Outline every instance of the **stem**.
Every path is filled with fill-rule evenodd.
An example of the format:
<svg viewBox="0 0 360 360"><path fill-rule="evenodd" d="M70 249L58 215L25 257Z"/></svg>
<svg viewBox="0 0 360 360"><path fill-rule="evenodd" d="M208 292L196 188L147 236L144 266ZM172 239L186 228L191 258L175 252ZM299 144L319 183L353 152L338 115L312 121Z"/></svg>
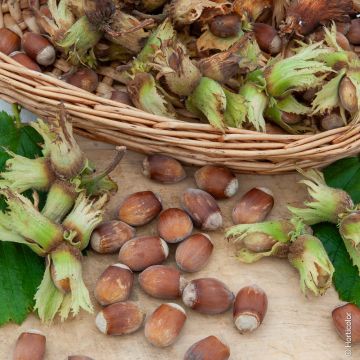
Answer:
<svg viewBox="0 0 360 360"><path fill-rule="evenodd" d="M14 103L12 104L13 116L15 120L16 126L18 128L20 128L22 125L20 116L21 110L22 109L20 105L16 103Z"/></svg>

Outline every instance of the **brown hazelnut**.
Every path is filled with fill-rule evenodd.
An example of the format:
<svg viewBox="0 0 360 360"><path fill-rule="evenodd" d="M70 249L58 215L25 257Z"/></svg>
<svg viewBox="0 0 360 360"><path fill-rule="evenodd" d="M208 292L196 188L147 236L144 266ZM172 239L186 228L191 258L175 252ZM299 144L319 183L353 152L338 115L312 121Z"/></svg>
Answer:
<svg viewBox="0 0 360 360"><path fill-rule="evenodd" d="M267 216L272 209L274 204L274 200L272 192L267 188L261 187L257 187L250 190L245 194L241 198L237 203L234 208L232 213L232 217L234 224L249 224L253 223L262 222Z"/></svg>
<svg viewBox="0 0 360 360"><path fill-rule="evenodd" d="M100 304L104 306L112 304L117 302L126 301L130 296L133 286L134 279L134 275L128 266L118 263L108 267L101 275L98 280L94 291L95 297Z"/></svg>
<svg viewBox="0 0 360 360"><path fill-rule="evenodd" d="M213 251L213 244L210 239L208 235L200 233L191 236L180 244L178 246L176 250L175 256L176 262L178 266L182 271L191 272L196 272L202 269L208 262L211 255Z"/></svg>
<svg viewBox="0 0 360 360"><path fill-rule="evenodd" d="M229 290L225 284L218 280L213 278L203 278L190 281L183 291L182 298L185 305L201 313L214 315L225 312L232 306L234 299L234 294Z"/></svg>
<svg viewBox="0 0 360 360"><path fill-rule="evenodd" d="M92 233L90 242L92 249L101 254L108 254L117 252L121 247L125 243L129 240L135 237L136 232L134 228L122 221L113 220L100 224Z"/></svg>
<svg viewBox="0 0 360 360"><path fill-rule="evenodd" d="M333 322L336 328L338 334L345 342L349 342L353 344L360 343L360 308L353 304L349 303L338 307L333 310L332 314Z"/></svg>
<svg viewBox="0 0 360 360"><path fill-rule="evenodd" d="M143 174L147 177L158 182L167 184L176 183L182 180L187 176L184 169L180 162L173 158L172 157L160 154L154 154L146 157L143 162Z"/></svg>
<svg viewBox="0 0 360 360"><path fill-rule="evenodd" d="M39 64L44 66L48 66L54 63L56 58L56 54L55 49L48 39L39 34L31 32L28 32L23 35L22 41L23 49L28 56L34 60Z"/></svg>
<svg viewBox="0 0 360 360"><path fill-rule="evenodd" d="M22 333L19 337L16 344L14 353L13 360L43 360L45 355L46 345L46 339L45 335L41 332L33 329Z"/></svg>
<svg viewBox="0 0 360 360"><path fill-rule="evenodd" d="M133 106L133 104L128 93L124 91L114 90L116 91L112 91L110 99L124 104L126 105Z"/></svg>
<svg viewBox="0 0 360 360"><path fill-rule="evenodd" d="M234 14L230 14L226 15L220 15L213 18L210 23L209 26L210 31L217 37L225 38L232 37L238 35L241 28L241 21L238 15Z"/></svg>
<svg viewBox="0 0 360 360"><path fill-rule="evenodd" d="M182 196L182 206L192 219L195 226L204 230L215 230L222 226L222 215L219 207L215 199L211 195L206 192L202 190L196 189L187 189Z"/></svg>
<svg viewBox="0 0 360 360"><path fill-rule="evenodd" d="M37 63L32 60L29 56L22 52L15 52L11 54L10 55L11 58L30 70L36 71L37 72L41 72L41 69Z"/></svg>
<svg viewBox="0 0 360 360"><path fill-rule="evenodd" d="M347 22L335 22L337 31L340 32L345 35L347 34L350 28L351 23Z"/></svg>
<svg viewBox="0 0 360 360"><path fill-rule="evenodd" d="M68 359L69 360L93 360L93 359L87 356L77 355L71 355L73 356L69 356Z"/></svg>
<svg viewBox="0 0 360 360"><path fill-rule="evenodd" d="M71 74L69 75L65 75L64 80L65 78L66 82L72 85L82 89L89 92L95 92L98 86L99 82L98 76L96 72L94 70L87 68L82 68Z"/></svg>
<svg viewBox="0 0 360 360"><path fill-rule="evenodd" d="M125 243L120 250L119 254L119 258L120 262L126 264L131 270L136 271L141 271L152 265L161 264L168 256L169 250L167 243L159 237L155 236L141 236L133 239Z"/></svg>
<svg viewBox="0 0 360 360"><path fill-rule="evenodd" d="M108 306L98 313L95 321L96 325L101 332L108 335L123 335L132 333L136 331L140 328L143 323L145 315L138 305L132 302L120 302Z"/></svg>
<svg viewBox="0 0 360 360"><path fill-rule="evenodd" d="M184 211L180 209L176 208L170 208L163 211L160 215L158 221L157 227L159 235L164 240L169 243L177 243L185 239L191 235L193 228L193 224L191 219L188 214Z"/></svg>
<svg viewBox="0 0 360 360"><path fill-rule="evenodd" d="M264 318L267 311L267 305L268 303L266 293L262 289L255 285L242 288L238 293L235 299L233 311L233 315L236 328L238 329L240 333L244 333L251 332L257 329L262 323Z"/></svg>
<svg viewBox="0 0 360 360"><path fill-rule="evenodd" d="M351 113L357 112L358 108L358 104L357 91L356 87L353 83L349 77L345 76L341 81L339 87L339 97L342 105L345 109Z"/></svg>
<svg viewBox="0 0 360 360"><path fill-rule="evenodd" d="M51 262L50 268L50 272L52 280L57 289L64 294L70 293L71 289L70 280L69 278L60 279L57 279L57 274L54 266Z"/></svg>
<svg viewBox="0 0 360 360"><path fill-rule="evenodd" d="M5 53L3 54L8 55L14 52L19 50L21 45L21 40L19 36L12 31L6 28L0 28L0 52Z"/></svg>
<svg viewBox="0 0 360 360"><path fill-rule="evenodd" d="M346 51L351 51L352 49L348 39L347 38L344 34L338 31L337 30L336 37L336 41L341 48Z"/></svg>
<svg viewBox="0 0 360 360"><path fill-rule="evenodd" d="M253 23L253 29L255 36L257 42L261 50L272 55L275 55L281 52L282 48L282 41L275 28L270 25L263 23Z"/></svg>
<svg viewBox="0 0 360 360"><path fill-rule="evenodd" d="M171 303L167 303L159 306L149 317L146 321L145 326L145 336L148 341L153 345L161 348L169 346L175 342L179 335L185 323L186 319L186 314L184 309L180 305Z"/></svg>
<svg viewBox="0 0 360 360"><path fill-rule="evenodd" d="M119 219L130 225L135 226L141 226L146 224L152 221L162 210L162 206L160 198L155 195L152 191L143 191L141 192L137 192L130 195L126 198L120 206L119 211Z"/></svg>
<svg viewBox="0 0 360 360"><path fill-rule="evenodd" d="M206 165L196 171L194 175L197 186L202 190L207 192L217 199L222 199L229 198L236 194L238 187L238 181L235 175L232 171L227 168L223 167L210 165Z"/></svg>
<svg viewBox="0 0 360 360"><path fill-rule="evenodd" d="M184 360L228 360L230 356L230 348L222 342L215 336L209 336L197 342L190 347L187 351L184 357Z"/></svg>
<svg viewBox="0 0 360 360"><path fill-rule="evenodd" d="M346 35L347 38L351 44L356 45L360 45L360 20L359 18L351 20L351 24L348 32Z"/></svg>
<svg viewBox="0 0 360 360"><path fill-rule="evenodd" d="M178 270L169 266L161 265L153 265L144 270L138 277L139 283L141 287L147 294L156 298L165 299L176 299L180 297L184 288L187 283Z"/></svg>
<svg viewBox="0 0 360 360"><path fill-rule="evenodd" d="M321 128L325 130L325 131L334 129L339 128L345 126L344 122L340 115L339 115L335 113L331 113L331 114L324 116L321 120Z"/></svg>

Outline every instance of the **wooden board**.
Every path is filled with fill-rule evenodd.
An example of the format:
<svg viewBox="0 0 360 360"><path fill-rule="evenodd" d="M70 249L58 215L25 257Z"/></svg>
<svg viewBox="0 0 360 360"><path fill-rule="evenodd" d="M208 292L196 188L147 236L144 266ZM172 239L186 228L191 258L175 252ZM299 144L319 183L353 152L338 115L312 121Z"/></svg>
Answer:
<svg viewBox="0 0 360 360"><path fill-rule="evenodd" d="M0 329L0 360L10 360L15 341L20 333L30 328L41 329L47 335L47 360L65 360L69 354L79 354L91 356L95 360L181 360L187 348L195 342L212 334L220 337L231 346L231 360L314 360L336 360L345 359L345 345L336 334L332 323L331 312L335 306L341 304L334 289L330 289L325 296L318 298L306 298L300 293L298 273L284 260L276 259L266 259L252 265L241 264L234 258L234 247L225 240L221 231L211 234L216 248L210 262L206 268L198 273L186 276L187 279L202 277L216 277L225 282L235 292L245 285L256 283L267 291L269 302L269 309L263 324L255 333L248 335L240 335L233 326L231 312L216 316L205 316L187 309L188 319L179 340L172 346L166 349L157 349L146 342L142 330L132 335L121 337L108 337L99 333L94 323L94 315L82 313L76 318L62 323L56 322L51 326L43 326L35 316L30 316L22 326L8 325ZM186 188L195 186L192 175L195 168L187 168L188 178L179 184L167 186L157 184L144 178L141 173L142 155L129 152L113 175L119 186L119 191L107 207L107 218L112 219L116 218L116 209L122 199L132 192L144 190L153 190L162 196L164 207L179 206L180 195ZM255 186L267 186L275 193L276 205L271 214L270 218L286 217L286 204L301 204L305 197L304 189L297 183L298 175L273 176L239 175L240 188L238 195L233 199L219 203L223 212L225 228L231 225L231 211L235 201L246 191ZM84 259L84 278L91 292L97 278L107 266L117 261L117 255L103 256L92 253ZM113 155L112 146L81 140L82 146L88 156L101 168ZM161 302L142 293L137 284L131 299L139 303L147 313L151 313ZM148 226L138 230L138 234L156 234L155 221ZM351 358L360 359L360 346L353 345ZM166 264L173 264L173 252ZM96 313L101 308L96 304Z"/></svg>

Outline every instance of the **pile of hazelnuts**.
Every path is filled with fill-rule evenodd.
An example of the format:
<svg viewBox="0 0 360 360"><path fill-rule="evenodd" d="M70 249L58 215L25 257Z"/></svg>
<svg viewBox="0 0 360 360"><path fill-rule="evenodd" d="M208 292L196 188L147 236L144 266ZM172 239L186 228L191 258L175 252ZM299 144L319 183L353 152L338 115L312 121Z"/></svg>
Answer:
<svg viewBox="0 0 360 360"><path fill-rule="evenodd" d="M264 291L255 285L242 288L235 296L224 283L214 278L200 278L188 282L180 272L194 273L205 267L213 251L214 246L208 234L202 233L193 233L193 227L206 231L218 230L222 225L222 215L216 199L225 199L235 195L238 189L238 179L228 168L209 165L196 170L195 179L198 189L187 189L181 196L182 208L170 208L163 210L161 199L151 191L136 192L125 198L118 209L118 219L102 223L93 233L91 239L92 249L101 254L108 254L118 252L119 263L109 266L98 279L95 289L95 298L104 307L96 316L96 325L101 332L110 335L122 335L135 332L145 323L144 329L145 337L152 345L162 348L169 346L176 341L186 321L186 311L177 303L163 303L147 318L139 305L128 300L131 294L134 282L134 272L139 272L138 281L141 288L145 293L155 298L166 300L175 300L181 297L184 305L200 313L211 315L223 313L233 307L234 324L242 334L256 330L262 322L267 310L267 297ZM264 188L254 188L242 197L233 210L233 219L235 223L245 223L262 221L273 207L274 201L271 192ZM180 162L170 157L158 154L146 157L143 163L143 174L151 179L166 184L179 182L187 176ZM231 349L214 336L209 336L190 347L185 355L184 360L197 359L225 360L229 358ZM135 228L149 223L157 217L157 236L136 236ZM178 268L162 264L169 255L169 244L176 244L175 259Z"/></svg>

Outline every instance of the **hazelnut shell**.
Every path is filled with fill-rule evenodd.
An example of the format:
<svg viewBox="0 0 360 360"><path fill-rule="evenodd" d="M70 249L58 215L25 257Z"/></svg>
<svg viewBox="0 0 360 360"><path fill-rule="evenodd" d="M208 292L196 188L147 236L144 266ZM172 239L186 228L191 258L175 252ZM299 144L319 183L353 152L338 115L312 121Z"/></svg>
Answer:
<svg viewBox="0 0 360 360"><path fill-rule="evenodd" d="M338 334L345 342L350 340L353 344L360 343L360 309L358 306L349 303L338 307L333 310L332 315L333 322L335 326L336 330ZM351 328L351 335L349 332ZM350 334L351 340L349 339Z"/></svg>
<svg viewBox="0 0 360 360"><path fill-rule="evenodd" d="M155 236L143 236L132 239L124 244L120 250L119 255L119 261L124 264L128 266L131 270L136 271L141 271L152 265L160 264L168 257L169 251L167 243L159 237Z"/></svg>
<svg viewBox="0 0 360 360"><path fill-rule="evenodd" d="M48 66L54 63L56 59L56 53L54 48L52 44L43 36L39 34L31 32L26 32L22 39L22 43L23 49L27 55L41 65Z"/></svg>
<svg viewBox="0 0 360 360"><path fill-rule="evenodd" d="M120 206L119 211L119 219L130 225L135 226L141 226L146 224L150 222L160 213L162 209L162 205L160 199L151 191L143 191L141 192L133 193L126 198Z"/></svg>
<svg viewBox="0 0 360 360"><path fill-rule="evenodd" d="M230 348L222 342L215 336L209 336L197 342L190 347L185 354L184 359L185 360L228 360L230 356Z"/></svg>
<svg viewBox="0 0 360 360"><path fill-rule="evenodd" d="M45 355L46 347L46 338L44 334L37 330L30 330L22 333L19 337L16 343L14 354L13 356L13 360L43 360Z"/></svg>
<svg viewBox="0 0 360 360"><path fill-rule="evenodd" d="M191 272L196 272L200 270L206 266L213 251L213 244L210 239L208 235L199 233L191 236L177 246L175 257L177 265L182 271Z"/></svg>
<svg viewBox="0 0 360 360"><path fill-rule="evenodd" d="M19 36L12 31L6 28L0 28L0 52L5 53L3 54L8 55L14 52L19 50L21 46L21 40Z"/></svg>

